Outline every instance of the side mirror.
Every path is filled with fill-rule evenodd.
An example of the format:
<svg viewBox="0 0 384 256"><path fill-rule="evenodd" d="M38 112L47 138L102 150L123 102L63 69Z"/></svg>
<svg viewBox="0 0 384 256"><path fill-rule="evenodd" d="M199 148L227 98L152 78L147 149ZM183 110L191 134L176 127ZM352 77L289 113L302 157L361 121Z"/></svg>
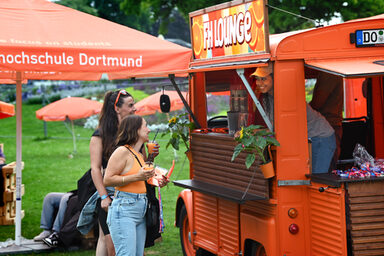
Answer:
<svg viewBox="0 0 384 256"><path fill-rule="evenodd" d="M160 108L163 113L168 113L170 110L171 105L169 96L165 94L162 94L160 97Z"/></svg>

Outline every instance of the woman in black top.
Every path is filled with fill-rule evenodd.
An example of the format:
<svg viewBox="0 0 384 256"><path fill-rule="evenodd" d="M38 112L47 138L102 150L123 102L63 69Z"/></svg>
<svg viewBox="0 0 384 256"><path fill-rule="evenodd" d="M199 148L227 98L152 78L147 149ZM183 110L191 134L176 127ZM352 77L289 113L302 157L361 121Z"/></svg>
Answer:
<svg viewBox="0 0 384 256"><path fill-rule="evenodd" d="M132 96L124 90L118 91L110 91L105 94L103 107L100 115L98 128L97 129L92 136L90 142L90 153L92 180L101 198L98 204L98 217L100 226L99 231L99 237L96 250L96 256L107 255L115 255L115 252L113 244L106 221L108 207L111 202L110 194L113 193L113 188L108 188L109 192L103 184L103 173L106 168L108 160L115 148L115 142L118 126L121 120L126 116L134 114L136 110L134 100Z"/></svg>

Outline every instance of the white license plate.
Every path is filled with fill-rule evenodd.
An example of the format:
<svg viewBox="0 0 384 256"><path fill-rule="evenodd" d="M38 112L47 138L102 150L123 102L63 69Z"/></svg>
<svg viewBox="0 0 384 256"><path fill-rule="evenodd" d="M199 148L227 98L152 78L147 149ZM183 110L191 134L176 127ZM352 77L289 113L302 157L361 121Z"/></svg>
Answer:
<svg viewBox="0 0 384 256"><path fill-rule="evenodd" d="M370 30L357 30L355 34L356 36L356 46L384 46L384 29L372 29Z"/></svg>

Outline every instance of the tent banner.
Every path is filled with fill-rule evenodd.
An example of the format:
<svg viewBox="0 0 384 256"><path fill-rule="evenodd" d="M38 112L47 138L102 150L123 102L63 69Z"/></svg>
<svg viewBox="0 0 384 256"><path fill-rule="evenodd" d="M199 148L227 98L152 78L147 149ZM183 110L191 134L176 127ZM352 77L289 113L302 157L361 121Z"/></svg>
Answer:
<svg viewBox="0 0 384 256"><path fill-rule="evenodd" d="M100 79L102 73L115 73L124 72L127 77L131 74L151 73L153 69L159 72L172 71L176 71L173 67L182 63L186 63L185 68L187 68L188 53L181 51L166 52L166 49L162 52L149 50L141 54L136 52L99 50L89 50L83 51L79 50L55 49L47 49L42 51L41 49L30 49L8 49L6 53L0 51L0 78L11 78L15 77L15 71L23 71L26 79L59 79L66 80L65 73L69 72L73 75L72 80L77 79L81 80L88 71L90 74L86 76L88 80L96 80ZM164 55L170 56L168 60L169 65L164 65ZM99 71L100 74L94 73Z"/></svg>
<svg viewBox="0 0 384 256"><path fill-rule="evenodd" d="M78 51L47 50L43 51L39 50L30 50L26 49L24 50L17 49L13 50L8 50L7 53L0 53L0 66L12 70L38 70L42 67L48 70L52 69L61 71L72 70L75 68L79 71L86 71L92 68L92 70L99 68L105 71L125 70L128 68L135 69L139 69L143 67L143 56L134 53L130 54L124 54L117 52L114 54L103 54L103 52L98 51L92 52L88 51L84 52Z"/></svg>
<svg viewBox="0 0 384 256"><path fill-rule="evenodd" d="M195 16L191 15L191 27L193 51L195 59L209 59L217 57L230 56L242 54L257 53L266 53L268 50L268 31L267 12L263 0L258 0L218 10L215 8L210 8L211 12L209 12L205 9L206 13Z"/></svg>

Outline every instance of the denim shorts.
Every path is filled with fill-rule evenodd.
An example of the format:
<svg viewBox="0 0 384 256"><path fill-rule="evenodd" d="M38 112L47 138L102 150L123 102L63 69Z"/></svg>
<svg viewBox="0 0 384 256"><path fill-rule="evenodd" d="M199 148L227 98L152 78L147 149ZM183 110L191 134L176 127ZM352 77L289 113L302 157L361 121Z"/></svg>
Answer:
<svg viewBox="0 0 384 256"><path fill-rule="evenodd" d="M127 256L141 256L144 254L144 250L146 235L146 222L145 215L148 202L146 194L139 194L124 192L116 190L115 197L108 211L107 222L112 239L115 247L116 255Z"/></svg>
<svg viewBox="0 0 384 256"><path fill-rule="evenodd" d="M311 138L312 142L312 173L327 173L329 169L332 158L336 148L336 142L335 135L334 132L331 136L327 137L313 137Z"/></svg>

